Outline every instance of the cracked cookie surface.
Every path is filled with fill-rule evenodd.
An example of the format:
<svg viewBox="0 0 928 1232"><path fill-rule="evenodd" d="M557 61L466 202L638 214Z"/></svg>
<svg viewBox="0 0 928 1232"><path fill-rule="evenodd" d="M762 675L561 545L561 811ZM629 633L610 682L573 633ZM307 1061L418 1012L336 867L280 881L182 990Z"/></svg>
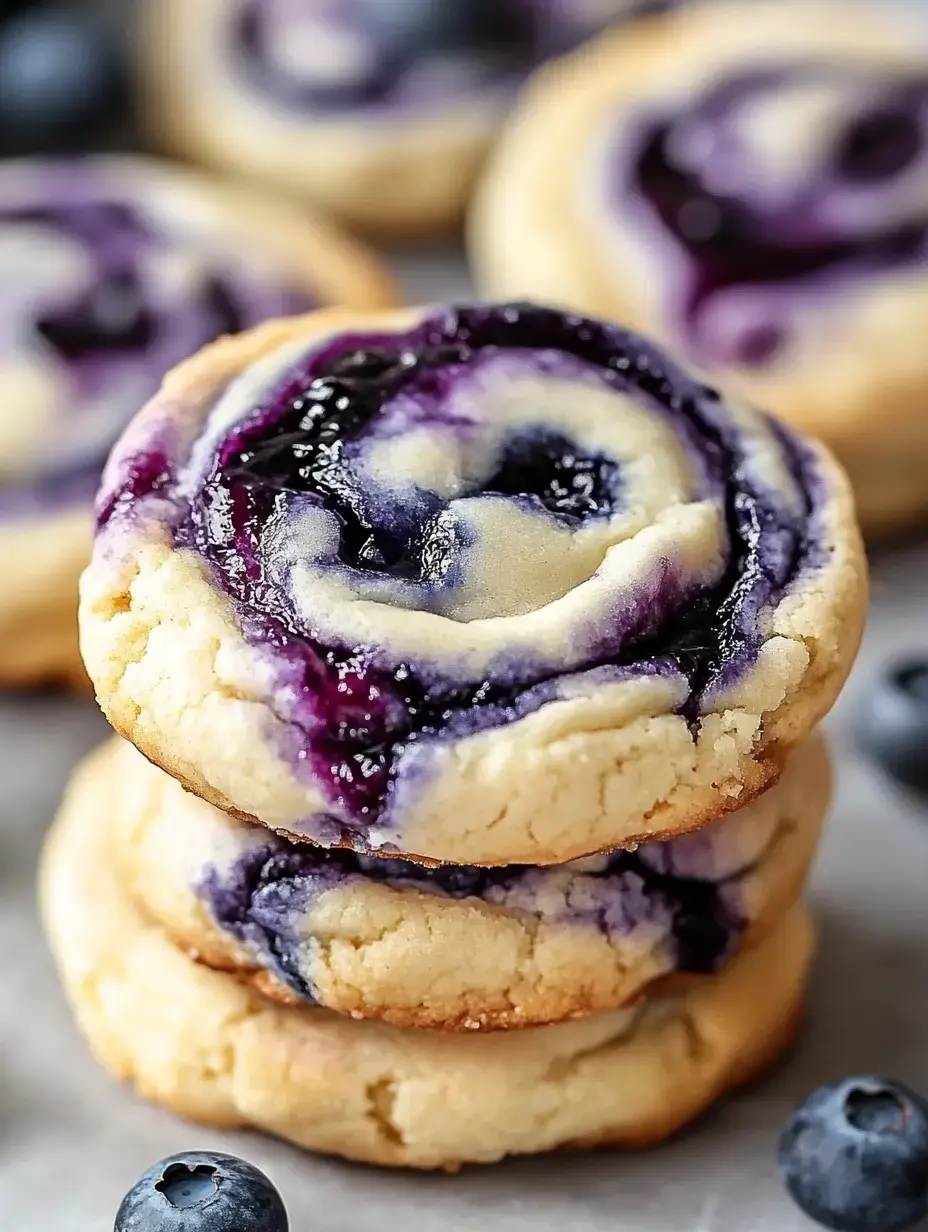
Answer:
<svg viewBox="0 0 928 1232"><path fill-rule="evenodd" d="M811 925L803 911L794 911L773 935L719 976L684 994L561 1025L479 1035L451 1035L348 1020L319 1008L277 1006L230 976L197 966L136 910L114 867L111 839L103 815L67 807L48 838L41 874L42 914L68 998L92 1050L106 1068L145 1096L184 1116L209 1125L260 1129L310 1149L378 1164L424 1168L448 1168L563 1147L650 1145L675 1131L732 1087L750 1080L772 1062L794 1034L812 947Z"/></svg>
<svg viewBox="0 0 928 1232"><path fill-rule="evenodd" d="M528 88L493 158L471 218L471 250L482 294L550 297L630 324L661 339L730 389L828 443L850 473L865 531L885 533L928 516L928 425L923 410L928 384L928 362L921 339L928 314L928 214L926 210L928 79L921 54L922 32L902 13L860 5L849 22L846 6L822 0L795 6L784 22L781 3L754 3L747 23L737 3L693 5L606 36L542 72Z"/></svg>
<svg viewBox="0 0 928 1232"><path fill-rule="evenodd" d="M609 1010L631 1003L657 983L664 992L709 976L764 940L797 900L815 852L829 790L829 770L822 737L815 736L792 755L778 784L742 810L692 835L560 866L483 869L464 866L429 867L289 842L254 824L242 823L191 795L120 740L94 754L78 772L66 808L91 812L110 828L114 861L137 905L199 963L236 974L278 1001L318 1005L360 1018L379 1018L396 1025L453 1030L524 1027Z"/></svg>
<svg viewBox="0 0 928 1232"><path fill-rule="evenodd" d="M82 648L101 705L116 730L191 790L221 808L323 846L473 865L554 863L695 829L748 802L778 777L788 753L830 708L856 653L866 600L865 564L845 478L826 451L704 386L640 337L608 324L529 304L371 315L329 312L272 324L207 349L174 371L113 452L100 494L95 554L82 582Z"/></svg>
<svg viewBox="0 0 928 1232"><path fill-rule="evenodd" d="M141 403L156 392L165 371L214 338L252 327L265 318L337 301L375 307L394 301L391 284L373 256L325 226L274 202L148 158L114 156L81 159L36 159L6 162L0 171L0 272L4 286L0 323L0 544L6 573L0 608L0 681L22 685L47 677L83 678L76 629L77 581L91 553L93 499L109 449Z"/></svg>

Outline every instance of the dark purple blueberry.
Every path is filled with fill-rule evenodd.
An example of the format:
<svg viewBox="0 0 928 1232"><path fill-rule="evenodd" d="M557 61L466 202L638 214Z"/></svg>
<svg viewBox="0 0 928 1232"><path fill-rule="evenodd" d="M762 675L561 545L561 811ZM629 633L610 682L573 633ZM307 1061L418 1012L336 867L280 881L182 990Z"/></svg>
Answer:
<svg viewBox="0 0 928 1232"><path fill-rule="evenodd" d="M928 660L913 659L891 665L881 674L864 705L860 721L860 739L863 749L878 767L892 780L928 800Z"/></svg>
<svg viewBox="0 0 928 1232"><path fill-rule="evenodd" d="M861 184L874 183L894 177L910 166L922 149L921 127L915 115L907 111L887 108L862 117L851 124L842 136L836 152L835 171L842 179Z"/></svg>
<svg viewBox="0 0 928 1232"><path fill-rule="evenodd" d="M106 30L89 15L54 7L25 12L0 25L0 133L5 149L13 153L38 152L62 148L77 142L93 143L101 129L110 129L125 103L125 75L119 52Z"/></svg>
<svg viewBox="0 0 928 1232"><path fill-rule="evenodd" d="M250 1163L230 1155L207 1152L188 1152L164 1159L149 1169L123 1199L115 1220L114 1232L243 1232L289 1232L289 1221L282 1199L270 1180Z"/></svg>
<svg viewBox="0 0 928 1232"><path fill-rule="evenodd" d="M793 1114L779 1142L779 1164L782 1177L793 1199L809 1217L836 1232L907 1232L928 1216L928 1104L904 1085L872 1076L850 1078L814 1090Z"/></svg>

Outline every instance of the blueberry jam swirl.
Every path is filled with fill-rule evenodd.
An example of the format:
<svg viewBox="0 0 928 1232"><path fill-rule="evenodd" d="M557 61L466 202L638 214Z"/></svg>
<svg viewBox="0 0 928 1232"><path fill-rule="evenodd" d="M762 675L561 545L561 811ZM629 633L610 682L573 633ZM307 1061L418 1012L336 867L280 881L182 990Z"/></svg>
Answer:
<svg viewBox="0 0 928 1232"><path fill-rule="evenodd" d="M566 52L636 6L626 0L604 0L592 5L574 0L415 0L398 4L375 0L238 0L231 6L229 39L233 61L246 79L263 94L297 110L323 111L381 106L413 106L476 93L489 86L515 84L546 58Z"/></svg>
<svg viewBox="0 0 928 1232"><path fill-rule="evenodd" d="M924 74L883 77L852 68L813 62L760 68L719 78L677 112L655 112L640 124L630 148L624 135L618 157L618 199L642 207L681 270L673 282L668 310L692 354L702 362L731 363L759 369L782 356L796 327L796 314L816 296L923 265L928 249L928 157L928 78Z"/></svg>
<svg viewBox="0 0 928 1232"><path fill-rule="evenodd" d="M257 960L302 999L314 1000L307 950L313 909L324 894L342 888L357 890L372 882L457 900L475 899L545 924L592 926L613 939L630 938L640 932L659 939L658 971L707 974L717 971L732 954L747 925L742 902L742 886L754 872L753 863L736 863L731 868L712 854L712 838L698 834L673 842L642 845L636 852L622 851L551 869L511 866L493 869L449 865L430 869L398 859L382 859L273 839L241 856L229 868L209 867L196 888L217 925L247 947Z"/></svg>
<svg viewBox="0 0 928 1232"><path fill-rule="evenodd" d="M200 556L231 601L246 640L274 666L274 707L294 739L285 754L319 788L334 828L379 837L438 747L531 715L552 702L590 694L638 677L664 680L694 732L719 695L750 672L765 640L769 613L817 557L821 487L812 453L785 429L726 404L639 337L617 327L537 306L500 305L440 310L400 333L341 335L273 357L265 373L252 369L215 404L192 447L139 450L127 457L99 498L100 529L141 516L146 498L171 511L175 544Z"/></svg>
<svg viewBox="0 0 928 1232"><path fill-rule="evenodd" d="M145 203L143 186L135 196L129 189L131 176L115 177L71 164L46 164L28 178L11 169L0 183L0 267L4 272L4 325L0 325L0 380L8 379L21 414L34 417L37 440L17 457L0 460L0 514L44 513L51 504L91 501L109 449L132 414L155 392L165 371L218 335L237 332L269 316L310 308L310 296L277 279L261 265L220 250L214 238Z"/></svg>

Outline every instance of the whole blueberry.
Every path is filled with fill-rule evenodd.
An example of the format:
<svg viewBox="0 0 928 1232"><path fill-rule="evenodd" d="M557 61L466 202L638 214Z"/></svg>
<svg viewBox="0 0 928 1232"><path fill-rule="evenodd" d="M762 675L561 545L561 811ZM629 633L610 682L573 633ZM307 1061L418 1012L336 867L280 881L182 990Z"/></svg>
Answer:
<svg viewBox="0 0 928 1232"><path fill-rule="evenodd" d="M928 799L928 660L914 659L890 665L876 683L861 713L859 724L861 746L883 772L899 784Z"/></svg>
<svg viewBox="0 0 928 1232"><path fill-rule="evenodd" d="M289 1232L288 1215L278 1191L264 1174L248 1162L229 1155L205 1152L188 1152L166 1158L149 1169L123 1199L115 1220L114 1232L244 1232Z"/></svg>
<svg viewBox="0 0 928 1232"><path fill-rule="evenodd" d="M506 49L531 37L531 21L527 8L510 0L354 0L354 6L396 55L409 56L485 48L491 50Z"/></svg>
<svg viewBox="0 0 928 1232"><path fill-rule="evenodd" d="M781 1137L779 1147L779 1170L791 1195L808 1216L836 1232L906 1232L928 1215L928 1104L904 1085L872 1076L846 1079L814 1090L792 1116Z"/></svg>
<svg viewBox="0 0 928 1232"><path fill-rule="evenodd" d="M47 6L22 13L0 25L0 137L7 152L41 152L72 144L76 140L91 141L103 125L110 126L127 94L120 52L106 30L90 15Z"/></svg>

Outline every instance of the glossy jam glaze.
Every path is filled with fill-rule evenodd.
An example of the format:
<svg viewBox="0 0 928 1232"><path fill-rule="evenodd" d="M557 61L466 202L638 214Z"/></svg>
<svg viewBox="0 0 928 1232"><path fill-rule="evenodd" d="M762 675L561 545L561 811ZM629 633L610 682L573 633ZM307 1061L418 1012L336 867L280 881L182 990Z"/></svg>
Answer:
<svg viewBox="0 0 928 1232"><path fill-rule="evenodd" d="M613 326L535 306L499 305L438 311L401 334L337 335L295 362L213 438L206 431L183 459L166 443L133 453L101 497L98 513L102 531L132 521L146 495L170 510L176 544L200 554L232 602L247 641L272 664L278 681L275 708L285 714L294 742L283 751L329 800L332 816L313 819L313 835L327 842L350 830L357 849L371 830L388 828L391 798L398 775L413 780L431 745L511 723L564 696L639 676L663 676L682 683L681 713L695 725L716 692L749 671L764 639L764 616L818 559L819 482L811 452L787 430L759 419L785 486L769 483L756 466L759 443L711 389L688 377L641 337ZM462 627L453 607L473 527L445 495L364 470L364 459L381 440L429 429L448 452L486 431L455 412L454 391L482 374L486 364L505 385L535 376L534 397L559 378L571 399L591 390L668 425L693 474L698 496L719 506L719 556L694 573L662 553L638 589L624 590L594 622L571 626L561 659L513 643L480 666L395 652L393 647L320 636L295 600L274 548L280 530L320 516L339 531L320 559L324 581L365 587L390 607L444 613L448 631ZM459 497L504 507L540 535L564 536L573 544L624 506L623 466L615 458L588 452L538 422L536 432L507 438L468 477ZM296 534L297 554L311 551Z"/></svg>
<svg viewBox="0 0 928 1232"><path fill-rule="evenodd" d="M639 123L630 149L625 134L617 158L618 208L644 205L681 273L672 281L668 310L692 354L701 361L759 368L776 361L787 351L797 309L820 295L848 294L867 280L923 268L928 251L928 141L928 79L923 75L885 77L825 63L773 65L714 79L705 91L674 112L657 109Z"/></svg>

